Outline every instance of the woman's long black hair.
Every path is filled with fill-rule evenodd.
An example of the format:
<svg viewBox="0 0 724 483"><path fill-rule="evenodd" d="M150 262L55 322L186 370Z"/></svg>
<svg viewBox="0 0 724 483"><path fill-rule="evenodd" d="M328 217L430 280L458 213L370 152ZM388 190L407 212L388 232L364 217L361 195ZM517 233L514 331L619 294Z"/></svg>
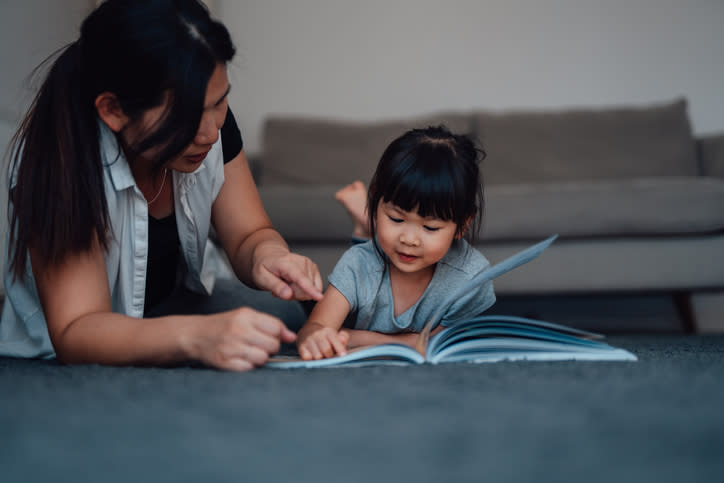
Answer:
<svg viewBox="0 0 724 483"><path fill-rule="evenodd" d="M233 58L235 50L226 27L211 19L205 6L197 0L106 0L83 21L79 39L64 48L52 64L42 85L11 143L9 212L10 224L10 270L14 277L23 277L27 261L28 249L34 249L43 264L58 264L71 254L88 251L96 240L107 249L110 222L105 194L98 121L94 102L99 93L109 92L115 95L121 108L132 124L140 119L144 112L169 100L161 121L132 145L122 146L129 160L152 147L162 147L154 162L155 169L184 150L192 142L200 123L207 84L217 64L225 64Z"/></svg>
<svg viewBox="0 0 724 483"><path fill-rule="evenodd" d="M457 228L456 236L467 234L469 241L474 241L481 225L484 208L483 186L480 165L486 154L469 136L451 133L445 126L432 126L426 128L410 130L393 141L385 150L379 162L368 189L368 214L371 233L376 233L377 217L377 207L380 202L389 202L406 211L415 211L422 217L434 217L455 223Z"/></svg>

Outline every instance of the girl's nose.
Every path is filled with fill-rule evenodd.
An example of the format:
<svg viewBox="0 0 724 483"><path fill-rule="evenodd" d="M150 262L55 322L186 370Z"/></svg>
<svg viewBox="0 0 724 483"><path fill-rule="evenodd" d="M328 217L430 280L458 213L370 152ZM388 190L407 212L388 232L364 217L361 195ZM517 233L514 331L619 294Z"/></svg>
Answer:
<svg viewBox="0 0 724 483"><path fill-rule="evenodd" d="M409 230L404 230L400 237L400 242L406 245L416 247L420 245L420 241L418 237L414 233Z"/></svg>

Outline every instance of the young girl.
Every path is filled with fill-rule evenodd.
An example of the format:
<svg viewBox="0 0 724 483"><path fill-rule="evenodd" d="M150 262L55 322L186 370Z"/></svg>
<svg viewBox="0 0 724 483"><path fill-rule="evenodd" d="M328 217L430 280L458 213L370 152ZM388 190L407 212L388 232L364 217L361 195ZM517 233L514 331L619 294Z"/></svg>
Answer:
<svg viewBox="0 0 724 483"><path fill-rule="evenodd" d="M484 155L468 137L451 133L442 126L411 130L393 141L381 157L367 194L367 211L362 204L364 186L358 181L336 194L356 221L354 236L374 235L373 239L353 246L343 255L329 278L329 287L298 334L297 343L302 359L318 359L344 354L347 347L390 342L414 345L417 335L450 292L490 264L462 236L477 233L483 208L483 198L479 162ZM440 324L450 325L478 314L490 307L495 301L492 283L488 282L478 290L456 301L444 315ZM354 329L340 329L351 314ZM362 221L366 210L368 223Z"/></svg>
<svg viewBox="0 0 724 483"><path fill-rule="evenodd" d="M226 66L236 52L228 32L198 0L105 0L83 22L78 40L66 47L55 60L15 138L11 166L9 242L6 249L5 282L7 294L0 323L0 355L22 357L54 357L66 363L96 363L114 365L164 365L195 361L218 368L244 371L263 364L284 343L294 342L295 334L282 322L304 321L304 311L295 300L322 299L321 280L315 263L291 252L279 233L274 230L262 205L244 153L241 136L228 107L229 82ZM219 269L216 247L208 240L212 225L238 280L216 280Z"/></svg>

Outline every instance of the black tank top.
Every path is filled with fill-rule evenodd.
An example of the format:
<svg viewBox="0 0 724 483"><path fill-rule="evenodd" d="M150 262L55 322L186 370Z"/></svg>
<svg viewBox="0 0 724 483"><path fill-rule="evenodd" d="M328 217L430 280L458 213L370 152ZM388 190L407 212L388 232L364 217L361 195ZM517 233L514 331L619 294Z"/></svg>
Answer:
<svg viewBox="0 0 724 483"><path fill-rule="evenodd" d="M178 231L176 225L176 216L175 212L164 218L159 219L149 216L148 237L149 248L148 252L144 308L146 312L171 293L175 288L180 261L182 261ZM243 147L243 142L240 131L231 110L228 109L225 121L221 129L222 147L224 163L228 163L238 155Z"/></svg>

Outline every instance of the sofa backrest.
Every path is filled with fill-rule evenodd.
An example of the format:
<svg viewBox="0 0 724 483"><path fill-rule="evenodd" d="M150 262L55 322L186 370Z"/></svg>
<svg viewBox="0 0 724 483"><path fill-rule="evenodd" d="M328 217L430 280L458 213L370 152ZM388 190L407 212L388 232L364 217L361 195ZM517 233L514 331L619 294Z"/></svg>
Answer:
<svg viewBox="0 0 724 483"><path fill-rule="evenodd" d="M610 179L655 176L692 176L698 174L696 147L687 115L686 101L681 99L670 103L641 107L498 112L478 111L473 113L475 134L488 155L484 163L485 184L493 184Z"/></svg>
<svg viewBox="0 0 724 483"><path fill-rule="evenodd" d="M263 152L259 169L259 182L263 185L296 184L346 184L358 179L368 183L383 152L389 143L409 129L444 124L454 132L471 133L471 115L463 113L440 113L422 117L399 120L371 121L364 122L289 116L271 116L265 122L263 130Z"/></svg>
<svg viewBox="0 0 724 483"><path fill-rule="evenodd" d="M700 164L700 168L702 176L711 176L724 178L724 132L717 134L710 134L697 138L697 142Z"/></svg>

